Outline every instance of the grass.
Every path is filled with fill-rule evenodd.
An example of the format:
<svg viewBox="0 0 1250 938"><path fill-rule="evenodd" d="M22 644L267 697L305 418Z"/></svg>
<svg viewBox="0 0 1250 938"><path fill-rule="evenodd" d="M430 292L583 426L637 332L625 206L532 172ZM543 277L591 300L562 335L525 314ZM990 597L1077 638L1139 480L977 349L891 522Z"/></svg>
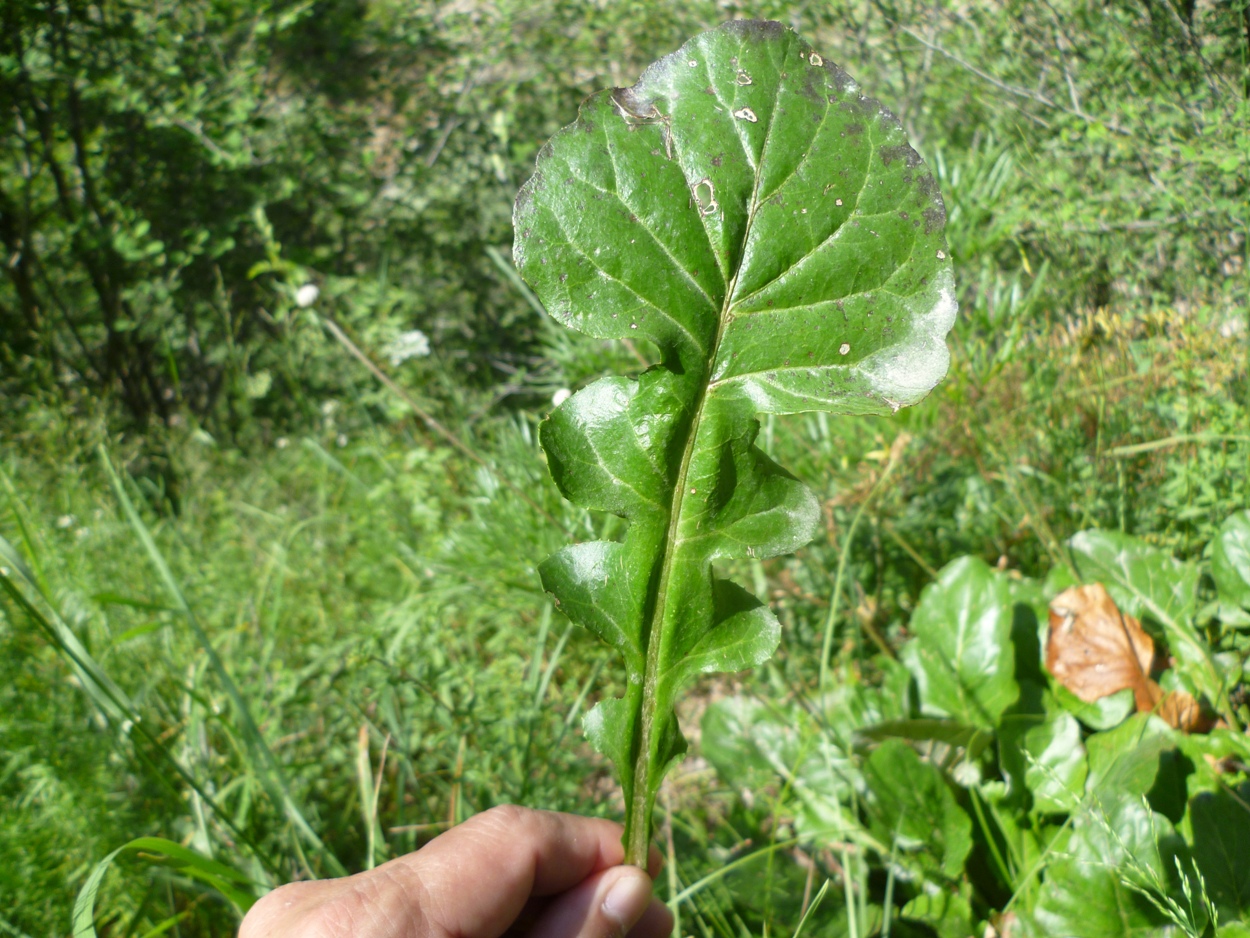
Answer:
<svg viewBox="0 0 1250 938"><path fill-rule="evenodd" d="M25 460L4 465L15 492L6 505L4 534L23 544L39 588L9 573L31 612L5 604L3 793L23 810L4 814L5 853L30 862L12 870L19 909L63 909L95 857L128 832L165 835L211 853L228 846L261 883L361 866L370 842L354 781L362 731L376 754L386 742L388 757L376 811L386 829L372 851L375 861L413 846L428 832L501 800L590 806L577 793L574 746L541 749L575 722L585 678L598 660L594 649L571 646L543 600L528 560L556 542L523 502L507 503L508 491L470 478L469 491L441 506L425 496L429 486L452 486L447 453L379 435L344 452L293 444L221 484L232 459L192 440L199 476L176 522L144 511L143 488L111 474L106 457L86 448L61 460L81 481L39 492L20 484L40 468ZM66 657L32 631L37 619L64 621L110 682L123 686L142 724L100 700L94 680L71 677ZM58 834L45 811L68 823L66 807L88 793L78 806L88 838ZM135 812L111 810L103 794L136 788ZM49 731L64 744L68 761L38 748ZM545 482L535 486L556 513L565 510ZM521 518L533 542L505 529ZM509 426L513 447L532 445Z"/></svg>

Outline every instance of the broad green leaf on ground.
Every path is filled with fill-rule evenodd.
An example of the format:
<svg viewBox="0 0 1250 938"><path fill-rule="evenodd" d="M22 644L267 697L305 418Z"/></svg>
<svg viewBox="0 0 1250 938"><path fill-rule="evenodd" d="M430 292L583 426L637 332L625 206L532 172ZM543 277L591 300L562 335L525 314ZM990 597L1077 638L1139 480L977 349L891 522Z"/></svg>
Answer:
<svg viewBox="0 0 1250 938"><path fill-rule="evenodd" d="M1177 661L1177 669L1194 695L1205 694L1212 703L1220 702L1224 692L1221 678L1207 646L1194 626L1200 570L1194 564L1182 562L1134 537L1118 533L1092 530L1079 533L1067 541L1073 563L1084 583L1103 583L1121 610L1140 619L1151 618L1162 627L1170 650Z"/></svg>
<svg viewBox="0 0 1250 938"><path fill-rule="evenodd" d="M1024 751L1024 737L1028 732L1054 717L1055 706L1053 700L1048 699L1043 685L1037 682L1026 680L1020 683L1021 692L1017 701L1003 713L994 732L999 768L1005 786L1001 796L1003 803L1021 811L1027 807L1029 799L1025 776L1029 763ZM982 793L990 795L983 787Z"/></svg>
<svg viewBox="0 0 1250 938"><path fill-rule="evenodd" d="M862 794L863 784L860 770L827 729L821 727L806 711L794 704L780 706L740 696L722 699L709 707L702 720L701 750L721 778L747 797L757 797L763 789L786 790L798 801L796 815L800 833L821 840L844 837L850 816L843 806L855 794Z"/></svg>
<svg viewBox="0 0 1250 938"><path fill-rule="evenodd" d="M651 809L663 772L685 750L672 705L681 688L701 672L745 669L768 658L779 641L779 623L764 604L712 574L713 562L772 556L794 550L812 538L820 518L814 495L755 447L759 413L829 412L887 414L922 399L944 374L949 360L944 338L955 317L953 273L942 231L946 215L935 183L892 115L794 33L778 23L735 21L695 38L646 70L636 86L597 93L583 103L578 120L550 140L516 201L514 255L518 269L556 320L594 337L651 340L662 359L636 380L608 377L572 395L542 427L541 439L555 483L572 501L629 519L624 541L574 544L540 565L542 581L567 614L621 652L628 680L626 696L601 703L586 720L590 739L617 765L626 799L627 854L633 862L645 857Z"/></svg>
<svg viewBox="0 0 1250 938"><path fill-rule="evenodd" d="M921 759L912 747L901 740L891 739L881 744L868 758L864 766L864 776L872 796L869 827L883 844L896 844L902 852L922 851L932 857L935 864L948 879L958 878L972 846L971 821L959 804L936 766Z"/></svg>
<svg viewBox="0 0 1250 938"><path fill-rule="evenodd" d="M1023 745L1027 767L1025 771L1025 784L1032 793L1034 809L1046 813L1070 812L1076 805L1084 794L1084 785L1088 772L1088 763L1081 737L1080 726L1074 717L1061 711L1053 713L1046 722L1029 730L1024 736Z"/></svg>
<svg viewBox="0 0 1250 938"><path fill-rule="evenodd" d="M1108 730L1122 723L1135 709L1134 695L1131 689L1127 688L1117 693L1099 699L1091 703L1086 703L1062 685L1056 684L1053 689L1057 703L1092 730Z"/></svg>
<svg viewBox="0 0 1250 938"><path fill-rule="evenodd" d="M1019 689L1014 676L1013 605L1006 577L975 557L962 557L941 570L935 582L924 588L909 625L914 638L903 647L901 656L917 680L923 711L991 730L1005 709L1018 697Z"/></svg>
<svg viewBox="0 0 1250 938"><path fill-rule="evenodd" d="M1200 794L1189 802L1189 826L1192 839L1192 856L1203 877L1208 895L1220 913L1221 920L1250 919L1250 808L1245 797L1222 791Z"/></svg>
<svg viewBox="0 0 1250 938"><path fill-rule="evenodd" d="M1165 920L1159 911L1143 896L1124 881L1143 884L1153 875L1166 884L1172 876L1172 857L1180 845L1167 819L1151 811L1138 797L1117 794L1077 814L1071 837L1047 868L1033 916L1038 933L1053 938L1144 938L1155 935Z"/></svg>
<svg viewBox="0 0 1250 938"><path fill-rule="evenodd" d="M1230 516L1224 521L1212 543L1211 559L1212 565L1211 570L1221 602L1230 606L1250 608L1250 511L1241 511Z"/></svg>
<svg viewBox="0 0 1250 938"><path fill-rule="evenodd" d="M1196 590L1200 572L1194 564L1183 562L1135 537L1111 531L1087 530L1074 535L1068 542L1074 565L1083 582L1103 582L1121 609L1139 618L1149 616L1165 626L1191 618L1196 608Z"/></svg>
<svg viewBox="0 0 1250 938"><path fill-rule="evenodd" d="M879 741L893 738L921 744L932 759L941 764L953 780L964 787L979 784L982 778L980 756L994 740L994 734L987 730L952 720L931 718L892 719L863 727L855 734L858 750L871 749L871 741Z"/></svg>
<svg viewBox="0 0 1250 938"><path fill-rule="evenodd" d="M1145 796L1151 789L1158 775L1162 753L1175 747L1173 732L1161 719L1150 715L1139 713L1113 729L1090 736L1085 742L1089 769L1086 790L1095 801L1122 795Z"/></svg>
<svg viewBox="0 0 1250 938"><path fill-rule="evenodd" d="M715 769L721 780L738 791L751 794L778 783L781 774L773 757L784 744L785 735L797 736L799 731L793 725L788 712L779 706L770 708L766 702L743 696L733 696L711 703L702 717L700 746L702 753ZM792 760L781 759L787 773Z"/></svg>
<svg viewBox="0 0 1250 938"><path fill-rule="evenodd" d="M976 727L950 720L930 718L914 718L885 721L863 727L856 735L865 740L884 740L890 738L899 738L914 742L932 742L941 744L953 749L968 750L973 758L981 753L992 739L991 734Z"/></svg>
<svg viewBox="0 0 1250 938"><path fill-rule="evenodd" d="M741 696L723 699L710 706L703 717L701 745L703 754L725 780L739 788L763 786L771 782L789 783L797 792L837 800L843 799L860 786L860 773L834 739L820 728L807 712L796 705L775 705Z"/></svg>
<svg viewBox="0 0 1250 938"><path fill-rule="evenodd" d="M903 922L914 921L921 922L933 929L940 938L965 938L974 932L972 910L968 898L959 892L925 883L921 893L905 904L897 915ZM892 930L892 934L898 934L898 928Z"/></svg>
<svg viewBox="0 0 1250 938"><path fill-rule="evenodd" d="M1015 673L1018 682L1041 682L1043 677L1042 665L1043 653L1048 617L1048 603L1046 597L1054 594L1046 592L1045 584L1032 579L1018 579L1008 576L1007 580L1012 606L1012 641L1015 657Z"/></svg>

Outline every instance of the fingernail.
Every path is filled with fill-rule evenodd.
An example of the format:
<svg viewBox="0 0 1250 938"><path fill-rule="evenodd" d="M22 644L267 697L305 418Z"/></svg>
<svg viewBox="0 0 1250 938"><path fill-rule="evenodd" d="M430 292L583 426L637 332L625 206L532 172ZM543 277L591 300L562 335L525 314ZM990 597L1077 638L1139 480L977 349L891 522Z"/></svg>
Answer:
<svg viewBox="0 0 1250 938"><path fill-rule="evenodd" d="M651 881L639 870L627 867L611 886L603 901L602 907L605 917L617 926L619 934L623 935L636 923L648 906L651 895Z"/></svg>

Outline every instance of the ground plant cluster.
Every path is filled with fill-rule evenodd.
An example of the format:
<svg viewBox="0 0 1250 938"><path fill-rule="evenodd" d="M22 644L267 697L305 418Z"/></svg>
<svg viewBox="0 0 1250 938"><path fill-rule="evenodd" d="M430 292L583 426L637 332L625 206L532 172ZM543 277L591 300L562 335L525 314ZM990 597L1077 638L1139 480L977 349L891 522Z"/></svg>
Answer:
<svg viewBox="0 0 1250 938"><path fill-rule="evenodd" d="M490 805L511 802L617 818L667 856L657 887L685 936L1239 936L1250 933L1250 264L1250 11L1238 0L606 4L349 1L19 2L0 8L0 897L0 935L231 935L248 905L276 883L372 868ZM827 226L863 216L855 247L808 271ZM928 350L923 381L900 384L885 363L895 349ZM861 157L865 183L825 190ZM844 320L849 338L813 326L823 310Z"/></svg>

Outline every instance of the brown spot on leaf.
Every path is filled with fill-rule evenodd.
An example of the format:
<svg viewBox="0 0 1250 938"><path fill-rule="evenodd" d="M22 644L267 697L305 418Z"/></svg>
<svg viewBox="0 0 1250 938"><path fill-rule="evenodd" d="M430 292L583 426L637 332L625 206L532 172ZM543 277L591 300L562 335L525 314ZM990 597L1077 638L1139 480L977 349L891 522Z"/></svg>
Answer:
<svg viewBox="0 0 1250 938"><path fill-rule="evenodd" d="M914 168L922 162L920 156L911 146L905 144L897 146L882 147L879 151L883 163L888 166L896 159L904 160L908 168Z"/></svg>

